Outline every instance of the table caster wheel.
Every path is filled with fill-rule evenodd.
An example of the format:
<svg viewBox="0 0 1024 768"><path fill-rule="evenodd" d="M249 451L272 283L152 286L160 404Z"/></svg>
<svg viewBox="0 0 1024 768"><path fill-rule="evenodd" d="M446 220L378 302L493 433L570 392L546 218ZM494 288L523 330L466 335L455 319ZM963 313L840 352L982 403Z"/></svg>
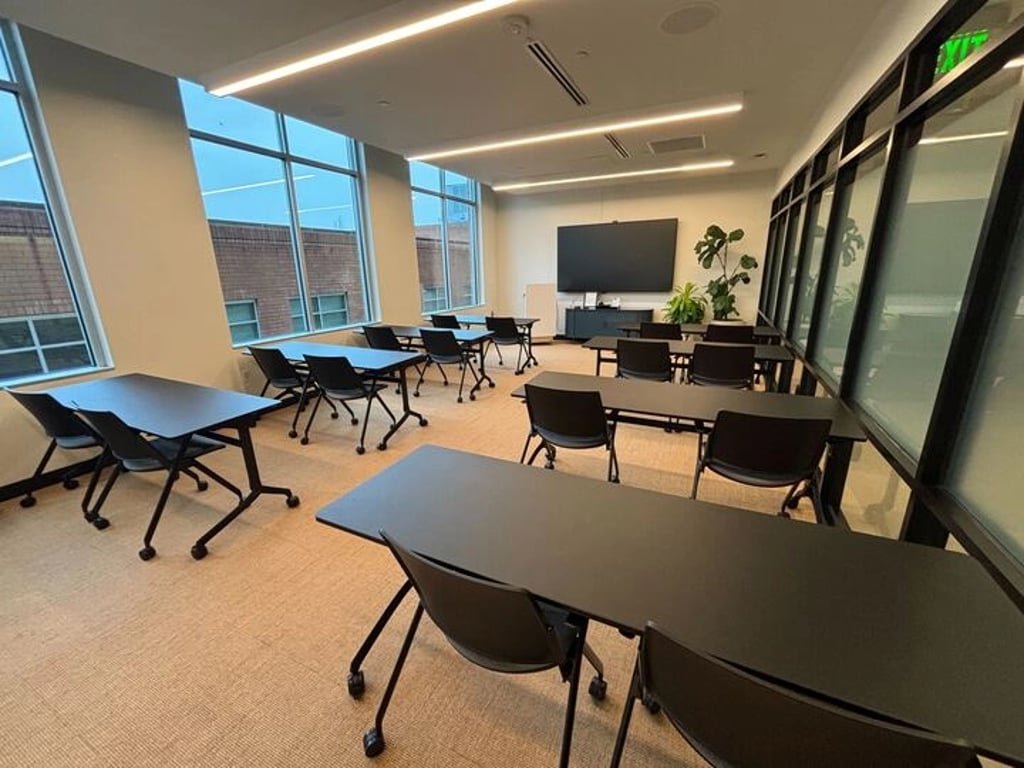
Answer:
<svg viewBox="0 0 1024 768"><path fill-rule="evenodd" d="M330 416L331 419L337 419L339 418L339 414L336 412L332 412Z"/></svg>
<svg viewBox="0 0 1024 768"><path fill-rule="evenodd" d="M463 401L463 399L461 396L457 398L457 402L460 403L464 402Z"/></svg>
<svg viewBox="0 0 1024 768"><path fill-rule="evenodd" d="M420 397L420 395L419 391L414 391L413 394L414 397Z"/></svg>
<svg viewBox="0 0 1024 768"><path fill-rule="evenodd" d="M347 680L348 693L352 698L359 699L365 691L365 681L363 672L360 670L358 671L349 673Z"/></svg>
<svg viewBox="0 0 1024 768"><path fill-rule="evenodd" d="M296 495L293 494L287 498L286 503L289 508L294 508L300 505L300 498Z"/></svg>
<svg viewBox="0 0 1024 768"><path fill-rule="evenodd" d="M97 516L96 518L90 521L93 526L98 530L102 530L106 529L110 525L109 521L105 518Z"/></svg>
<svg viewBox="0 0 1024 768"><path fill-rule="evenodd" d="M646 708L651 715L657 715L661 710L660 704L656 701L650 695L645 693L642 699L643 706Z"/></svg>
<svg viewBox="0 0 1024 768"><path fill-rule="evenodd" d="M140 558L144 561L149 561L154 557L156 553L155 549L151 546L147 546L140 550L138 554Z"/></svg>
<svg viewBox="0 0 1024 768"><path fill-rule="evenodd" d="M366 756L371 758L380 755L384 750L385 746L385 742L383 737L377 729L373 728L365 733L363 737L364 752Z"/></svg>
<svg viewBox="0 0 1024 768"><path fill-rule="evenodd" d="M22 498L19 503L22 508L29 508L34 506L37 501L34 496L29 495Z"/></svg>
<svg viewBox="0 0 1024 768"><path fill-rule="evenodd" d="M607 682L601 677L595 676L591 681L588 688L588 692L593 699L597 701L602 701L606 698Z"/></svg>
<svg viewBox="0 0 1024 768"><path fill-rule="evenodd" d="M515 375L519 376L524 374L524 371L522 370L517 370L516 372L515 370Z"/></svg>
<svg viewBox="0 0 1024 768"><path fill-rule="evenodd" d="M207 547L203 544L196 544L191 548L190 552L193 559L198 560L205 558L208 553Z"/></svg>
<svg viewBox="0 0 1024 768"><path fill-rule="evenodd" d="M291 429L288 433L289 438L295 439L298 435L297 431Z"/></svg>
<svg viewBox="0 0 1024 768"><path fill-rule="evenodd" d="M495 382L491 381L489 383L489 388L495 388L496 385Z"/></svg>
<svg viewBox="0 0 1024 768"><path fill-rule="evenodd" d="M68 478L63 481L63 487L68 490L73 490L79 487L79 480L72 478Z"/></svg>
<svg viewBox="0 0 1024 768"><path fill-rule="evenodd" d="M208 482L204 480L200 480L197 484L197 491L202 492L208 490Z"/></svg>
<svg viewBox="0 0 1024 768"><path fill-rule="evenodd" d="M385 442L382 442L378 443L377 448L380 451L384 451L387 449L387 445Z"/></svg>
<svg viewBox="0 0 1024 768"><path fill-rule="evenodd" d="M303 445L308 445L309 443L309 438L305 436L300 439L300 443Z"/></svg>
<svg viewBox="0 0 1024 768"><path fill-rule="evenodd" d="M365 454L365 447L362 445L358 445L356 449L357 454L361 455Z"/></svg>
<svg viewBox="0 0 1024 768"><path fill-rule="evenodd" d="M426 418L420 418L419 423L420 426L423 427L427 426L429 422Z"/></svg>
<svg viewBox="0 0 1024 768"><path fill-rule="evenodd" d="M355 417L352 417L350 421L351 425L355 426L359 424L359 419Z"/></svg>
<svg viewBox="0 0 1024 768"><path fill-rule="evenodd" d="M471 393L469 396L469 397L471 401L475 401L476 399L476 395Z"/></svg>
<svg viewBox="0 0 1024 768"><path fill-rule="evenodd" d="M448 381L444 381L442 385L446 387L449 386L449 382Z"/></svg>

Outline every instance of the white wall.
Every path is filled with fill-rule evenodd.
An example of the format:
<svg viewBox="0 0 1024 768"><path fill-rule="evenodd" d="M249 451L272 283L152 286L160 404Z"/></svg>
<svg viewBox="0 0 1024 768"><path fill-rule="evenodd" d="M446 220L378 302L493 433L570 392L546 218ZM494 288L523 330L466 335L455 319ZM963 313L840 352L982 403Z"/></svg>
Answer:
<svg viewBox="0 0 1024 768"><path fill-rule="evenodd" d="M557 227L564 225L663 218L679 218L679 226L674 284L679 285L690 280L704 286L714 274L698 266L692 246L713 222L727 229L743 228L746 233L738 252L751 254L763 265L774 173L686 179L559 191L526 195L506 194L498 196L497 246L499 262L499 310L504 313L522 313L525 284L557 282ZM754 320L762 268L756 269L752 283L737 290L737 304L743 319ZM669 293L621 294L622 307L660 309L667 301ZM564 309L579 295L559 294L558 333L564 331ZM602 301L614 298L617 294L602 294Z"/></svg>

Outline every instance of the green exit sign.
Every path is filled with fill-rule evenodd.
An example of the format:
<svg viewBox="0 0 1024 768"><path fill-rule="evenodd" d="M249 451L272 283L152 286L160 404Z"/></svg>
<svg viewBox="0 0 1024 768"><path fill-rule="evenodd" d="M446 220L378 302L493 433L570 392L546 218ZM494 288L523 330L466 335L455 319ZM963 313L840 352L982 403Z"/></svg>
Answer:
<svg viewBox="0 0 1024 768"><path fill-rule="evenodd" d="M945 75L961 63L972 53L982 47L989 38L990 32L986 29L956 34L945 41L939 50L935 72L937 76Z"/></svg>

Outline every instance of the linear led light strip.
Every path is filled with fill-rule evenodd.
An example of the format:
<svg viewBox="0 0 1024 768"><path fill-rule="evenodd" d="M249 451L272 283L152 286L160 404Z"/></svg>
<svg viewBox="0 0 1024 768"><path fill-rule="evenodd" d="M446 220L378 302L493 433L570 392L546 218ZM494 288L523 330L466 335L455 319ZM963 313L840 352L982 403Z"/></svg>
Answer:
<svg viewBox="0 0 1024 768"><path fill-rule="evenodd" d="M229 187L210 190L202 192L202 196L206 196L250 189L265 187L285 183L286 179L276 179L267 181L257 182ZM295 182L314 178L315 174L306 174L293 177Z"/></svg>
<svg viewBox="0 0 1024 768"><path fill-rule="evenodd" d="M723 160L710 162L684 165L666 168L638 171L588 176L533 182L516 183L496 186L492 188L497 192L578 183L655 175L727 168L734 165L734 160Z"/></svg>
<svg viewBox="0 0 1024 768"><path fill-rule="evenodd" d="M641 128L731 114L741 111L743 107L742 103L735 102L718 106L647 118L637 119L570 130L541 134L503 141L493 142L422 154L408 158L411 161L427 161L464 155L488 152L517 147L594 135L624 131Z"/></svg>
<svg viewBox="0 0 1024 768"><path fill-rule="evenodd" d="M433 16L354 42L265 71L216 88L209 91L215 96L226 96L338 61L480 15L511 4L519 0L481 0L444 13Z"/></svg>
<svg viewBox="0 0 1024 768"><path fill-rule="evenodd" d="M979 133L948 136L942 137L943 136L923 138L917 143L920 145L933 145L975 140L1005 137L1009 133L1006 131L997 131L995 132Z"/></svg>
<svg viewBox="0 0 1024 768"><path fill-rule="evenodd" d="M16 164L32 158L34 156L29 152L17 155L1 160L0 161L0 167L4 167Z"/></svg>

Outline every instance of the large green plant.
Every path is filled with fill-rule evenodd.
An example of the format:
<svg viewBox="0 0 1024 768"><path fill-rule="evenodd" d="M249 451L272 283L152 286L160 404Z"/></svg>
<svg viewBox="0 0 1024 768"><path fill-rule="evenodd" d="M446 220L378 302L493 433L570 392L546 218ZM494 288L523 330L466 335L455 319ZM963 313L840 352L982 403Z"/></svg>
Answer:
<svg viewBox="0 0 1024 768"><path fill-rule="evenodd" d="M703 321L708 303L706 298L700 292L700 287L692 282L687 282L684 286L676 288L663 311L664 319L668 322L679 324L699 323Z"/></svg>
<svg viewBox="0 0 1024 768"><path fill-rule="evenodd" d="M757 268L758 262L747 254L741 255L734 266L730 265L729 246L743 239L745 232L740 228L727 233L720 226L714 224L708 227L702 239L695 244L694 249L700 264L706 269L720 269L722 274L710 280L707 286L714 320L728 320L731 316L739 314L735 306L734 287L740 283L748 284L752 281L748 270Z"/></svg>

